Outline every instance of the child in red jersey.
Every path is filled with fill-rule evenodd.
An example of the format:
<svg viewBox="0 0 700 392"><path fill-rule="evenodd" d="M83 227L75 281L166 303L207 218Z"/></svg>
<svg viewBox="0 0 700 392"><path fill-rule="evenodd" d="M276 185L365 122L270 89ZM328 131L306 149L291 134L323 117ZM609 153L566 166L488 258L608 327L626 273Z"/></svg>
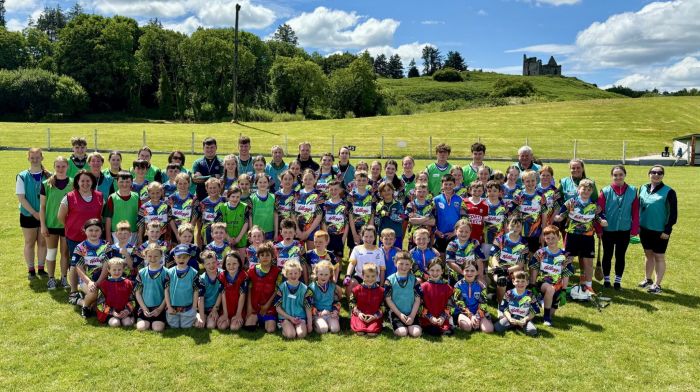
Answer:
<svg viewBox="0 0 700 392"><path fill-rule="evenodd" d="M450 304L454 289L443 278L444 269L443 262L439 259L435 259L430 264L428 268L429 280L421 284L421 290L423 293L423 308L420 320L421 326L426 333L437 336L447 334L451 334L452 330L449 320L451 313Z"/></svg>
<svg viewBox="0 0 700 392"><path fill-rule="evenodd" d="M465 211L471 227L471 231L470 238L476 240L480 243L484 243L484 227L485 219L489 214L489 208L482 197L481 197L485 190L485 186L481 181L477 180L472 183L469 187L470 197L465 199L462 207Z"/></svg>
<svg viewBox="0 0 700 392"><path fill-rule="evenodd" d="M244 313L249 282L247 274L243 269L243 262L240 256L237 252L231 251L224 257L224 270L220 272L218 278L224 289L222 300L222 314L218 321L217 326L220 330L229 328L233 331L239 330L243 325L244 319Z"/></svg>
<svg viewBox="0 0 700 392"><path fill-rule="evenodd" d="M379 273L379 268L374 263L367 263L362 266L363 282L352 289L352 295L350 300L351 318L351 329L358 335L375 336L381 332L383 315L381 308L384 298L384 290L379 284L377 280Z"/></svg>
<svg viewBox="0 0 700 392"><path fill-rule="evenodd" d="M274 253L274 245L269 241L262 244L257 250L258 263L250 267L248 271L248 275L250 283L247 298L245 329L253 332L258 325L263 325L267 333L274 333L276 329L277 318L276 311L272 304L276 291L277 286L281 283L282 277L280 269L273 263Z"/></svg>
<svg viewBox="0 0 700 392"><path fill-rule="evenodd" d="M109 277L98 283L98 296L97 317L99 322L106 323L111 327L117 327L121 326L128 327L134 324L133 312L135 307L132 294L133 290L133 284L130 280L123 277L124 268L126 263L122 258L114 257L107 262L107 268L109 272Z"/></svg>

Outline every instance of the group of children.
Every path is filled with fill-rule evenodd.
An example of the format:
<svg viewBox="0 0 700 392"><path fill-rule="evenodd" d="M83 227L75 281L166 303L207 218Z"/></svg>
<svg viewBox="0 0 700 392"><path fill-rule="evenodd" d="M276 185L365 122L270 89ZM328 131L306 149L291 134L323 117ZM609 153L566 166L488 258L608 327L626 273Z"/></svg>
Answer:
<svg viewBox="0 0 700 392"><path fill-rule="evenodd" d="M115 327L135 325L138 330L192 327L275 331L279 327L286 338L302 338L312 331L337 333L340 329L341 302L347 297L351 330L358 334L377 335L386 321L398 336L420 336L423 332L435 335L451 333L455 329L489 332L517 328L532 336L538 332L532 320L542 307L545 326L549 325L573 273L572 257L579 257L582 270L582 289L591 291L593 224L605 225L605 218L590 199L593 188L590 180L580 180L577 196L564 201L554 185L552 167L522 172L514 165L501 175L484 166L474 169L477 178L465 186L462 167L430 166L427 171L414 174L412 157L402 159L403 174L397 175L398 163L390 159L383 167L387 176L381 177L382 164L358 162L351 179L333 164L333 154L324 154L319 170L304 169L295 160L274 179L266 172L264 158L252 158L253 173L239 173L239 159L231 154L223 160L223 176L200 176L187 171L177 162L169 164L160 181L146 178L151 166L146 158L133 161L133 171L110 171L115 183L104 207L103 220L89 219L83 226L87 239L77 246L70 260L78 275L81 298L75 301L88 317L95 311L99 320ZM491 316L487 310L487 287L494 285L498 316ZM346 245L350 249L346 274L341 281L340 272ZM192 181L203 185L206 197L198 197ZM560 232L567 233L566 250L559 248ZM433 178L436 169L440 176L436 183ZM437 182L439 192L430 192Z"/></svg>

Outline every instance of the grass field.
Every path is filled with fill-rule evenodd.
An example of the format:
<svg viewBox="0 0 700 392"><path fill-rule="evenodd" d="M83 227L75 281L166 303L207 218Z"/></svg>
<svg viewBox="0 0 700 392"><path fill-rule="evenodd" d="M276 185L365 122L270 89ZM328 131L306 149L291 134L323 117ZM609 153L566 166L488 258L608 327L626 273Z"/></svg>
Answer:
<svg viewBox="0 0 700 392"><path fill-rule="evenodd" d="M216 136L221 150L229 152L237 149L237 138L241 133L253 138L253 151L268 154L270 145L279 144L295 155L299 141L311 141L315 153L338 149L341 145L356 145L355 156L380 157L383 145L384 156L402 156L407 154L427 158L434 146L441 142L450 143L454 157L468 156L470 144L478 139L487 145L487 155L491 157L514 157L518 146L527 142L539 157L569 159L573 156L574 140L577 139L577 156L586 159L621 159L624 141L627 141L627 158L661 152L664 146L671 146L673 137L695 132L700 128L700 97L670 97L665 98L592 100L524 105L402 116L393 116L340 120L308 121L284 123L249 123L238 125L227 123L199 124L111 123L0 123L0 146L48 146L47 129L51 128L51 147L69 147L70 136L82 135L88 138L90 150L95 147L94 133L97 129L97 144L100 149L138 150L143 144L143 133L146 132L146 144L156 150L169 152L176 148L190 152L194 133L194 151L201 152L201 140L207 135Z"/></svg>
<svg viewBox="0 0 700 392"><path fill-rule="evenodd" d="M72 306L67 304L65 291L45 292L45 281L27 282L22 253L22 238L17 219L17 201L13 191L14 175L27 166L25 153L0 151L0 182L6 184L0 198L0 260L6 271L0 277L0 327L5 336L0 342L0 385L3 390L228 390L345 390L361 388L392 391L421 390L554 390L697 390L698 353L700 316L695 225L699 222L697 168L667 168L666 182L678 191L680 215L667 255L669 266L662 295L654 296L634 288L643 275L642 249L638 244L630 247L622 292L604 292L613 298L611 305L600 313L587 304L569 303L556 314L554 327L543 327L538 319L539 337L535 339L511 332L505 336L461 333L445 338L395 339L386 328L382 336L372 339L353 337L346 329L338 336L313 336L303 341L285 342L281 335L168 330L161 334L111 329L84 321ZM608 183L608 166L588 165L587 174L602 184ZM646 181L646 167L629 167L628 182L638 185ZM269 144L259 133L251 131L256 150ZM557 164L554 171L559 178L566 172L565 165ZM47 153L45 161L49 166L57 153ZM165 156L156 156L153 163L163 166ZM665 142L662 134L653 139L658 145ZM216 131L218 126L212 126L199 132ZM34 138L24 135L25 145ZM416 167L424 167L427 162L422 160Z"/></svg>

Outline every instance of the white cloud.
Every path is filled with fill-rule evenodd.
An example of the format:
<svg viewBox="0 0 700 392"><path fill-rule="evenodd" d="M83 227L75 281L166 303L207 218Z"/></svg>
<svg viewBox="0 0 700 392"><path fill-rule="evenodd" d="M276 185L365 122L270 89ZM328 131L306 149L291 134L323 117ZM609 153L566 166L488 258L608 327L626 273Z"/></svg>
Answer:
<svg viewBox="0 0 700 392"><path fill-rule="evenodd" d="M181 22L163 23L164 28L169 29L180 32L186 34L190 34L195 31L196 31L198 27L202 26L202 23L195 16L191 16Z"/></svg>
<svg viewBox="0 0 700 392"><path fill-rule="evenodd" d="M538 4L545 4L557 6L564 5L574 5L581 2L581 0L536 0L534 1Z"/></svg>
<svg viewBox="0 0 700 392"><path fill-rule="evenodd" d="M220 26L222 25L233 26L235 22L235 2L222 0L203 0L200 7L197 11L197 15L201 21L208 25ZM239 15L239 26L243 28L261 29L270 26L276 19L275 13L270 9L263 6L253 4L248 1L237 1L242 6Z"/></svg>
<svg viewBox="0 0 700 392"><path fill-rule="evenodd" d="M423 25L444 25L445 23L444 21L432 20L426 20L419 22Z"/></svg>
<svg viewBox="0 0 700 392"><path fill-rule="evenodd" d="M542 44L540 45L535 45L521 48L506 50L505 53L525 53L530 52L552 54L569 54L574 53L577 49L575 45L548 44Z"/></svg>
<svg viewBox="0 0 700 392"><path fill-rule="evenodd" d="M37 6L38 2L37 0L6 0L5 7L7 12L11 12L31 9Z"/></svg>
<svg viewBox="0 0 700 392"><path fill-rule="evenodd" d="M477 15L480 16L486 16L488 15L487 11L483 10L485 9L481 9L477 11Z"/></svg>
<svg viewBox="0 0 700 392"><path fill-rule="evenodd" d="M173 18L182 16L187 13L187 2L179 0L147 0L143 1L139 0L95 0L94 5L97 11L104 14L116 14L134 17L146 17Z"/></svg>
<svg viewBox="0 0 700 392"><path fill-rule="evenodd" d="M14 18L13 19L9 19L6 24L6 27L8 31L21 31L25 28L27 24L26 21L22 21Z"/></svg>
<svg viewBox="0 0 700 392"><path fill-rule="evenodd" d="M285 22L293 28L302 46L325 49L352 48L357 48L387 45L391 43L395 32L400 23L393 19L384 19L380 20L373 18L366 19L355 12L348 12L340 10L333 10L323 7L319 7L310 13L305 12Z"/></svg>
<svg viewBox="0 0 700 392"><path fill-rule="evenodd" d="M427 46L435 46L430 43L426 43L412 42L414 43L404 44L395 48L387 45L383 46L379 46L369 47L361 51L367 50L374 58L379 54L383 54L389 57L395 54L399 55L406 68L411 59L418 61L421 57L423 47Z"/></svg>
<svg viewBox="0 0 700 392"><path fill-rule="evenodd" d="M700 41L700 0L679 0L675 1L650 3L637 12L629 12L613 15L604 22L596 22L577 35L576 44L578 48L575 59L592 67L625 67L645 65L665 62L673 58L679 58L697 52Z"/></svg>
<svg viewBox="0 0 700 392"><path fill-rule="evenodd" d="M686 88L700 88L700 59L693 57L687 57L670 66L666 67L652 67L643 72L635 73L619 80L612 84L628 87L637 90L652 90L656 88L662 91L674 91Z"/></svg>

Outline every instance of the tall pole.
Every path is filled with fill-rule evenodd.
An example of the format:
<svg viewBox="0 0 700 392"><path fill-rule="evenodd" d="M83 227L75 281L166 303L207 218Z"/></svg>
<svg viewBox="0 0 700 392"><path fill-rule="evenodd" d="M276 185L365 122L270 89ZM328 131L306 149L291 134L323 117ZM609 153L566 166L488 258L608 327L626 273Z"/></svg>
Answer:
<svg viewBox="0 0 700 392"><path fill-rule="evenodd" d="M236 14L235 15L234 45L234 64L233 87L233 104L232 113L233 117L232 122L237 123L237 84L238 62L238 22L239 12L241 8L240 4L236 4L235 9Z"/></svg>

